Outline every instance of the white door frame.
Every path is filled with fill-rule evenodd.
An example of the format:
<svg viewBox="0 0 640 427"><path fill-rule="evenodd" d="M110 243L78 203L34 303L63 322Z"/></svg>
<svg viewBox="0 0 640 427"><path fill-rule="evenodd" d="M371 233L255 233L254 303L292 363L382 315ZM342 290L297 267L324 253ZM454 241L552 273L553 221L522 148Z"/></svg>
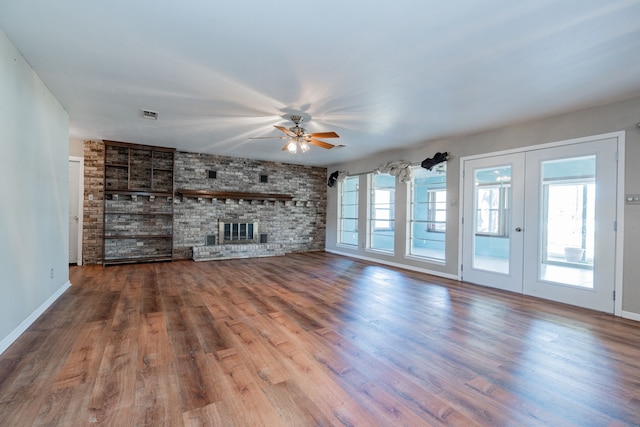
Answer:
<svg viewBox="0 0 640 427"><path fill-rule="evenodd" d="M534 150L564 146L605 139L617 138L618 144L618 159L616 201L616 224L617 228L614 288L616 295L614 307L614 315L622 316L623 285L624 235L624 198L625 191L624 187L625 165L625 131L607 133L536 145L523 147L495 152L460 157L459 196L458 200L463 204L465 199L464 190L464 162L468 160L480 159L485 157L519 153ZM458 261L458 280L462 280L462 265L464 236L462 222L464 210L464 206L460 206L459 215Z"/></svg>
<svg viewBox="0 0 640 427"><path fill-rule="evenodd" d="M79 216L78 223L77 256L77 260L75 260L78 266L82 265L83 256L82 255L83 229L83 208L84 186L84 158L75 156L69 156L69 162L79 162L78 174L79 172L78 183L78 190L79 194L78 201L79 205L78 208ZM74 262L74 260L69 260L70 264Z"/></svg>

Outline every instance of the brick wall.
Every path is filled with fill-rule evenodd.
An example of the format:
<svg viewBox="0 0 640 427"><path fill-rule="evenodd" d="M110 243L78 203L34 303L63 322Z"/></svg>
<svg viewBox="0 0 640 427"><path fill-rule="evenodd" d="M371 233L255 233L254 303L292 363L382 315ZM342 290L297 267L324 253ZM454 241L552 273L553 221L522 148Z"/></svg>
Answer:
<svg viewBox="0 0 640 427"><path fill-rule="evenodd" d="M326 169L322 168L194 153L175 152L175 188L223 191L284 194L293 196L293 201L277 202L198 199L177 197L174 201L174 259L187 259L192 257L192 247L205 245L206 235L218 235L218 219L242 219L259 221L259 234L267 234L269 244L282 244L286 253L323 250L325 245L326 219ZM84 203L83 263L93 264L102 262L103 199L104 177L104 146L102 142L86 141L85 146L85 180ZM216 179L209 179L209 170L216 171ZM267 182L261 182L261 175L267 175Z"/></svg>
<svg viewBox="0 0 640 427"><path fill-rule="evenodd" d="M102 262L103 250L102 236L103 232L103 206L104 172L104 144L100 141L85 141L84 146L84 189L83 212L83 247L82 252L84 264L94 264Z"/></svg>
<svg viewBox="0 0 640 427"><path fill-rule="evenodd" d="M218 235L218 219L238 219L259 221L259 234L268 234L268 243L283 244L286 252L298 252L323 250L325 245L326 215L326 169L314 167L193 153L177 152L175 189L189 189L284 194L293 196L293 201L277 202L218 200L186 198L182 200L178 197L174 206L174 258L191 258L192 247L205 245L206 235ZM216 172L216 179L208 178L210 170ZM267 183L260 182L260 175L267 175Z"/></svg>

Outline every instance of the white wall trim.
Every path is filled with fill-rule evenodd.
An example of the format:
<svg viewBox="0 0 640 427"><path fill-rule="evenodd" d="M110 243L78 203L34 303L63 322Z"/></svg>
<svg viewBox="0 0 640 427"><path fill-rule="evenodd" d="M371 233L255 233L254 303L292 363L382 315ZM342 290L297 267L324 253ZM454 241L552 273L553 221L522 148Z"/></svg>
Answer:
<svg viewBox="0 0 640 427"><path fill-rule="evenodd" d="M349 257L386 265L399 268L418 272L453 280L458 280L457 276L450 274L417 267L411 265L382 260L382 259L367 257L356 254L338 251L337 250L325 248L325 251L334 254Z"/></svg>
<svg viewBox="0 0 640 427"><path fill-rule="evenodd" d="M75 156L69 156L69 161L79 162L79 177L78 181L79 197L78 199L79 203L78 209L79 215L78 225L77 258L76 262L78 266L82 266L83 255L82 257L83 229L83 215L84 185L84 158ZM68 261L72 263L73 259Z"/></svg>
<svg viewBox="0 0 640 427"><path fill-rule="evenodd" d="M622 311L620 316L623 318L624 318L636 321L640 321L640 314L626 311Z"/></svg>
<svg viewBox="0 0 640 427"><path fill-rule="evenodd" d="M625 166L626 160L625 153L626 133L623 131L615 134L618 141L617 187L616 226L616 245L615 254L614 287L616 298L614 304L614 315L623 317L622 303L624 296L623 290L624 244L624 232L625 188Z"/></svg>
<svg viewBox="0 0 640 427"><path fill-rule="evenodd" d="M0 342L0 355L12 344L50 307L71 285L70 281L67 281L53 294L7 336Z"/></svg>

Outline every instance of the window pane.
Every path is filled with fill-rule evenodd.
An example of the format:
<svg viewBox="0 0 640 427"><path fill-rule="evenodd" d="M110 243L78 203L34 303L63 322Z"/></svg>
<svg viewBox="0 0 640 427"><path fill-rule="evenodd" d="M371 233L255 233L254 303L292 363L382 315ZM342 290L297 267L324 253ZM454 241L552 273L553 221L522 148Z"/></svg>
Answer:
<svg viewBox="0 0 640 427"><path fill-rule="evenodd" d="M357 246L358 242L358 234L357 232L353 232L343 231L341 234L341 243L344 244L352 245Z"/></svg>
<svg viewBox="0 0 640 427"><path fill-rule="evenodd" d="M446 191L446 163L443 163L430 171L420 167L414 168L411 186L411 206L409 210L410 232L408 250L409 255L440 261L445 261L446 219L447 196Z"/></svg>
<svg viewBox="0 0 640 427"><path fill-rule="evenodd" d="M429 219L429 204L427 203L414 203L413 206L413 220L416 221L428 221Z"/></svg>
<svg viewBox="0 0 640 427"><path fill-rule="evenodd" d="M422 182L416 181L413 185L413 203L417 204L418 203L429 203L429 185L423 180Z"/></svg>
<svg viewBox="0 0 640 427"><path fill-rule="evenodd" d="M345 218L357 218L358 205L343 205L342 208L342 217Z"/></svg>
<svg viewBox="0 0 640 427"><path fill-rule="evenodd" d="M351 177L347 177L343 182L343 191L347 193L357 193L358 189L358 187L359 177L353 176Z"/></svg>
<svg viewBox="0 0 640 427"><path fill-rule="evenodd" d="M370 174L371 192L368 223L369 221L369 248L392 252L394 249L395 211L395 188L396 178L388 174Z"/></svg>
<svg viewBox="0 0 640 427"><path fill-rule="evenodd" d="M394 176L387 174L375 174L374 177L374 185L376 189L380 189L385 188L389 189L391 191L395 191L395 187L396 179Z"/></svg>
<svg viewBox="0 0 640 427"><path fill-rule="evenodd" d="M354 176L345 178L339 185L339 194L338 243L340 244L358 246L358 189L359 177Z"/></svg>
<svg viewBox="0 0 640 427"><path fill-rule="evenodd" d="M342 222L344 231L353 232L357 234L358 223L358 219L346 219Z"/></svg>
<svg viewBox="0 0 640 427"><path fill-rule="evenodd" d="M345 192L347 191L343 192L342 203L345 205L357 205L357 197L358 195L357 191L355 191Z"/></svg>
<svg viewBox="0 0 640 427"><path fill-rule="evenodd" d="M385 232L379 231L371 234L371 247L376 249L383 250L391 252L394 248L394 233L391 231Z"/></svg>

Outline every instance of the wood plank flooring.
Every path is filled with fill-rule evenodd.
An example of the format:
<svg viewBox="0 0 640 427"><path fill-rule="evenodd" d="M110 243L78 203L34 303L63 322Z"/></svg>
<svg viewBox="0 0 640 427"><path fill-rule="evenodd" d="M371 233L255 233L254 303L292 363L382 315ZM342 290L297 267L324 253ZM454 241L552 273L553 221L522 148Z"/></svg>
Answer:
<svg viewBox="0 0 640 427"><path fill-rule="evenodd" d="M189 261L136 265L71 267L71 288L0 357L0 426L72 426L95 425L124 426L512 426L640 426L640 323L595 312L319 252L281 257L196 263Z"/></svg>

